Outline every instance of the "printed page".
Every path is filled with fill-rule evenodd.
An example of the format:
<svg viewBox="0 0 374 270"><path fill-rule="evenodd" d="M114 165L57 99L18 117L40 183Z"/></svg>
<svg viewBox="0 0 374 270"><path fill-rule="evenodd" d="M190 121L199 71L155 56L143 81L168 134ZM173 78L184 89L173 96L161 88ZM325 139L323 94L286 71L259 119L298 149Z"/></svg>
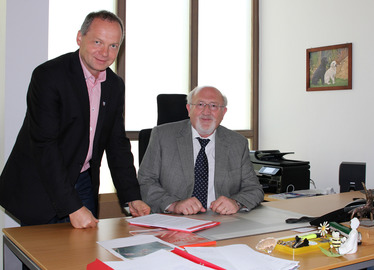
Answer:
<svg viewBox="0 0 374 270"><path fill-rule="evenodd" d="M186 249L189 253L202 259L208 261L221 267L226 269L235 270L239 270L244 269L248 270L269 269L277 269L281 270L292 269L297 269L298 265L298 261L294 261L277 258L264 253L261 253L254 250L246 245L242 244L236 244L238 245L233 245L218 247L186 247Z"/></svg>
<svg viewBox="0 0 374 270"><path fill-rule="evenodd" d="M219 224L219 222L205 220L201 220L183 217L167 215L163 214L152 214L144 216L129 219L128 221L130 224L142 226L158 227L165 228L171 230L175 230L192 232L211 227L215 226Z"/></svg>

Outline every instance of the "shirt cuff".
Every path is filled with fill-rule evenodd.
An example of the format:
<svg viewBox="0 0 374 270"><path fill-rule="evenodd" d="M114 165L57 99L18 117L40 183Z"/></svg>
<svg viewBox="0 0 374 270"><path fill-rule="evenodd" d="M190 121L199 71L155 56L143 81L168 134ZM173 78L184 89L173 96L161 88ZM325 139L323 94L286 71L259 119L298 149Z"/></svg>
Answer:
<svg viewBox="0 0 374 270"><path fill-rule="evenodd" d="M239 210L238 211L248 212L250 210L248 208L239 202L235 200L237 205L239 206Z"/></svg>

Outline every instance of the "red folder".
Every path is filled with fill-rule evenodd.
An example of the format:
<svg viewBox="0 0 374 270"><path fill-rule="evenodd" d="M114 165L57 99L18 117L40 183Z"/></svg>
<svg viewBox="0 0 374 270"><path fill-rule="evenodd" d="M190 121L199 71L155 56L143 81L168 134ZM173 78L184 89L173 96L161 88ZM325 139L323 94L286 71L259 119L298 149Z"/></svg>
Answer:
<svg viewBox="0 0 374 270"><path fill-rule="evenodd" d="M170 252L172 252L184 258L201 265L214 269L221 270L225 270L225 269L216 265L206 261L187 252L179 248L175 248Z"/></svg>
<svg viewBox="0 0 374 270"><path fill-rule="evenodd" d="M95 261L89 264L88 264L86 269L89 270L112 270L114 269L110 267L101 261L97 259Z"/></svg>

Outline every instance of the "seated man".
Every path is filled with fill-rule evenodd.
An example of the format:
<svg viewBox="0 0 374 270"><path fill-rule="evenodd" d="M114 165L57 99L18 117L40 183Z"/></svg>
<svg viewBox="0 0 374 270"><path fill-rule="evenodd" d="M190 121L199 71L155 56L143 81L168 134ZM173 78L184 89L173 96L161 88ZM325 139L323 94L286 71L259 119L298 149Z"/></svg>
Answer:
<svg viewBox="0 0 374 270"><path fill-rule="evenodd" d="M142 198L151 208L152 212L164 213L163 212L189 215L207 211L208 208L217 213L226 215L233 214L242 209L249 210L254 208L262 202L264 194L262 188L254 171L249 155L248 140L239 134L220 125L227 110L227 98L216 88L209 86L195 87L187 97L187 109L189 113L190 119L158 126L153 129L148 147L140 167L138 177Z"/></svg>

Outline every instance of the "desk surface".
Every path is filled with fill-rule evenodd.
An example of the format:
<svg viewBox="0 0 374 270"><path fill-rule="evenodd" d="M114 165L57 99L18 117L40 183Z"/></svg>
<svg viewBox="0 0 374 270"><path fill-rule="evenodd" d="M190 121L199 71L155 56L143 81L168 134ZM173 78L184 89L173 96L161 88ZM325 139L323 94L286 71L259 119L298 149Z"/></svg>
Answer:
<svg viewBox="0 0 374 270"><path fill-rule="evenodd" d="M73 229L70 223L62 224L44 225L3 229L4 235L10 240L25 254L42 269L86 269L87 264L94 261L97 258L103 261L116 260L120 260L96 243L96 242L129 236L129 230L133 230L123 218L101 219L97 228L91 229ZM337 209L344 206L354 198L362 198L365 196L360 192L350 192L346 193L323 196L293 199L274 202L267 202L263 204L277 208L305 214L312 216L318 216ZM294 256L276 251L272 252L272 256L292 260L296 260L300 262L300 269L330 269L370 260L374 260L374 246L360 246L357 253L337 258L328 257L324 255L319 251ZM289 231L278 232L237 238L217 241L217 246L219 246L242 243L247 244L254 249L257 243L262 239L268 237L281 237L295 234L295 232Z"/></svg>

